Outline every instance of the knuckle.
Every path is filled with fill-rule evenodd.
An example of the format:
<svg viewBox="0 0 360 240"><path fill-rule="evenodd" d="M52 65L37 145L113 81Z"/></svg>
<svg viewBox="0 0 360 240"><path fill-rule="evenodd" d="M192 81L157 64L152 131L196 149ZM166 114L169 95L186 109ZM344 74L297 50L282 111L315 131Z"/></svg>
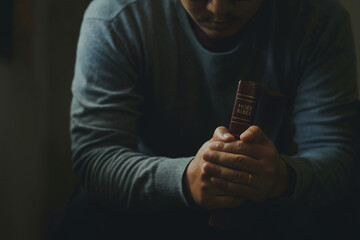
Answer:
<svg viewBox="0 0 360 240"><path fill-rule="evenodd" d="M223 177L224 173L222 168L220 167L219 166L216 170L217 173L219 177Z"/></svg>
<svg viewBox="0 0 360 240"><path fill-rule="evenodd" d="M242 152L244 150L244 146L243 142L239 141L236 142L236 147L235 145L237 152Z"/></svg>
<svg viewBox="0 0 360 240"><path fill-rule="evenodd" d="M231 181L235 183L243 183L243 181L244 177L242 172L236 171L237 172L233 172L230 176L231 177Z"/></svg>
<svg viewBox="0 0 360 240"><path fill-rule="evenodd" d="M244 159L239 155L237 155L234 160L236 168L237 167L241 167L243 163Z"/></svg>
<svg viewBox="0 0 360 240"><path fill-rule="evenodd" d="M215 148L215 150L222 150L224 147L225 146L223 142L219 141L213 143Z"/></svg>
<svg viewBox="0 0 360 240"><path fill-rule="evenodd" d="M219 160L219 153L216 151L212 151L211 155L212 153L212 159L215 161L213 162L218 162Z"/></svg>
<svg viewBox="0 0 360 240"><path fill-rule="evenodd" d="M215 150L213 156L214 163L221 163L222 161L221 153L216 151Z"/></svg>

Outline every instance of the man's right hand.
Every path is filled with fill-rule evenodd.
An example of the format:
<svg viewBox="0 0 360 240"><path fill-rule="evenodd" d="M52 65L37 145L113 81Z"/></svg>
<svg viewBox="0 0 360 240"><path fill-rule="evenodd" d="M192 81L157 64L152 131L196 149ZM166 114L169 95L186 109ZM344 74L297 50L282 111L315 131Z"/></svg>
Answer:
<svg viewBox="0 0 360 240"><path fill-rule="evenodd" d="M244 201L244 199L238 196L229 195L221 189L213 184L210 179L210 176L205 173L204 168L206 162L203 158L204 153L210 150L210 146L213 141L219 141L230 142L235 140L231 134L226 134L222 136L219 136L219 132L217 128L214 134L213 138L202 145L195 157L190 163L187 168L185 179L184 177L185 184L184 184L196 204L203 208L210 210L218 209L223 208L230 208L235 207L241 205Z"/></svg>

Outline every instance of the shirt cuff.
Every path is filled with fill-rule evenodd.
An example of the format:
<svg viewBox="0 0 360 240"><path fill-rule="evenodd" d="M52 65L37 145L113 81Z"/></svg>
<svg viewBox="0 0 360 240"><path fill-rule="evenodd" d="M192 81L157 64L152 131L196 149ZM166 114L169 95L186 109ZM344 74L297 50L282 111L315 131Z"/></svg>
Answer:
<svg viewBox="0 0 360 240"><path fill-rule="evenodd" d="M190 162L194 157L188 157L186 158L168 158L161 162L158 167L155 176L155 183L157 192L161 195L160 197L166 199L168 203L172 203L178 205L190 206L191 202L186 196L183 185L183 177L187 167Z"/></svg>
<svg viewBox="0 0 360 240"><path fill-rule="evenodd" d="M284 206L297 206L300 204L304 204L304 201L300 200L305 197L309 199L311 194L307 192L308 187L312 183L314 175L310 174L313 172L313 168L309 162L301 158L294 158L289 156L281 155L280 154L280 158L283 159L288 166L290 170L290 174L291 174L288 188L285 194L278 198L272 200L272 204L280 204Z"/></svg>

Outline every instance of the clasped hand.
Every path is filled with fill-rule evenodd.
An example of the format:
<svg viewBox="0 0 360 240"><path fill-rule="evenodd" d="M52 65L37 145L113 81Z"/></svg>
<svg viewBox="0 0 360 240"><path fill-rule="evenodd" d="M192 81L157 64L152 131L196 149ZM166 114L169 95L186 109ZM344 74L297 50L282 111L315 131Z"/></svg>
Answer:
<svg viewBox="0 0 360 240"><path fill-rule="evenodd" d="M225 127L218 127L215 131L212 139L203 144L194 158L190 163L186 171L185 185L188 189L191 196L197 204L206 209L232 208L240 205L246 200L250 200L258 202L270 198L274 198L282 195L286 190L288 178L288 170L284 161L279 158L277 150L273 143L263 132L258 126L251 126L240 136L240 140L236 141Z"/></svg>

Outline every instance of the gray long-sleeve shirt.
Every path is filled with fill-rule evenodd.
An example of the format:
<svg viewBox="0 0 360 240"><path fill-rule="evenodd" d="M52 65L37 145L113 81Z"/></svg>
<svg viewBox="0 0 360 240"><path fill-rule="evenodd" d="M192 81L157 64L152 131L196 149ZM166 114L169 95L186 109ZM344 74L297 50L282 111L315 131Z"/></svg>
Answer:
<svg viewBox="0 0 360 240"><path fill-rule="evenodd" d="M78 46L75 74L72 88L73 96L71 111L71 132L74 170L87 194L98 201L126 212L153 212L189 206L182 187L182 178L186 167L202 144L209 139L217 126L228 126L234 101L237 84L240 79L257 82L287 95L287 111L275 143L283 159L295 170L297 178L294 193L290 197L273 200L273 204L316 207L330 205L348 195L351 189L350 174L355 154L355 102L357 98L356 73L354 47L348 14L334 1L298 0L281 1L275 0L264 1L259 11L243 31L243 35L237 46L229 52L213 53L203 48L196 38L186 16L186 12L179 0L96 0L91 3L84 16Z"/></svg>

